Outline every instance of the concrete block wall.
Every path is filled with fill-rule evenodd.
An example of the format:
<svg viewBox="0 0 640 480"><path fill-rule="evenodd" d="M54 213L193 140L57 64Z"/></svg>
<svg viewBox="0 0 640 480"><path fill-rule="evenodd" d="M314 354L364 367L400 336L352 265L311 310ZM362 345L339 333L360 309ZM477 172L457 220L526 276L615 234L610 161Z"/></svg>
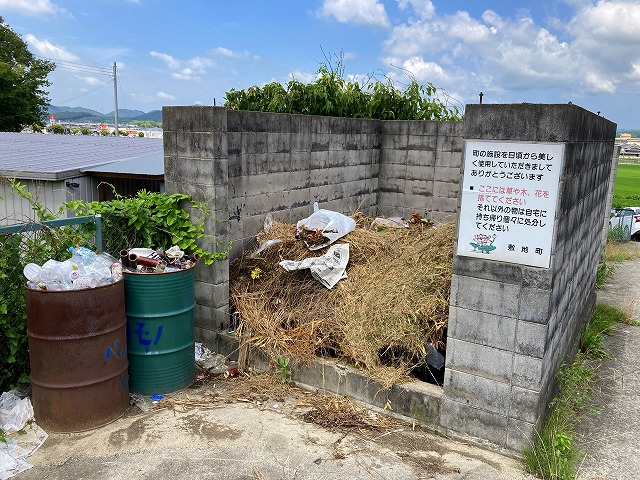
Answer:
<svg viewBox="0 0 640 480"><path fill-rule="evenodd" d="M200 240L202 247L210 251L226 250L229 239L229 208L229 175L227 117L220 114L220 110L212 107L163 107L163 130L165 165L165 192L170 193L186 193L194 199L208 205L214 215L206 220L205 229L208 236ZM196 298L195 314L196 320L196 339L212 344L218 341L218 329L227 329L229 322L229 260L224 260L209 266L201 265L197 267L195 288Z"/></svg>
<svg viewBox="0 0 640 480"><path fill-rule="evenodd" d="M465 114L465 139L506 140L528 142L561 142L565 144L565 157L562 171L551 256L551 268L546 269L455 255L451 293L445 379L440 422L443 427L513 450L519 450L528 445L545 416L547 406L555 391L554 374L563 362L575 354L580 334L595 305L594 280L602 246L602 221L606 214L616 124L574 105L468 105Z"/></svg>
<svg viewBox="0 0 640 480"><path fill-rule="evenodd" d="M253 245L255 236L263 227L266 214L271 213L274 219L294 223L313 213L313 202L319 201L320 207L345 213L360 210L368 214L408 215L415 209L435 219L450 219L454 211L462 148L461 123L446 122L441 126L434 122L394 122L389 128L384 121L225 110L220 107L163 107L165 166L165 188L168 193L183 192L209 205L215 217L207 221L206 233L211 236L203 240L203 247L213 250L223 249L231 242L231 261ZM216 349L219 344L219 333L229 327L229 261L222 261L212 267L202 266L196 276L196 336ZM400 184L410 189L404 198L397 197L389 208L380 209L380 181L385 185ZM402 145L402 169L394 168L381 171L382 144L391 156L395 144ZM424 168L420 165L423 161L429 164Z"/></svg>
<svg viewBox="0 0 640 480"><path fill-rule="evenodd" d="M455 257L451 293L446 372L438 422L443 428L517 451L529 441L542 420L554 390L553 373L575 352L578 336L594 305L593 285L602 242L602 220L606 215L606 201L610 186L615 125L574 105L468 105L465 122L393 122L230 111L214 107L164 107L165 191L186 193L212 207L215 219L208 220L207 233L213 236L203 240L203 246L216 251L233 241L232 258L240 253L262 228L266 213L272 213L275 219L294 222L311 214L313 201L319 201L322 207L347 213L358 208L370 214L410 216L413 209L442 222L454 217L457 213L464 139L563 142L565 148L550 270L468 257ZM196 276L196 337L216 350L222 344L218 333L229 326L229 262L224 260L211 267L201 266Z"/></svg>
<svg viewBox="0 0 640 480"><path fill-rule="evenodd" d="M386 217L399 216L410 219L412 211L417 211L436 221L443 222L452 221L456 218L463 147L462 131L464 127L464 122L408 121L384 121L382 125L382 136L378 192L378 212Z"/></svg>
<svg viewBox="0 0 640 480"><path fill-rule="evenodd" d="M275 220L294 223L313 213L313 202L318 201L321 208L347 213L360 209L369 214L374 213L377 200L380 141L380 122L370 120L234 111L218 109L217 114L227 116L229 150L229 183L230 239L233 243L232 258L238 257L246 246L252 246L256 234L262 229L266 214L271 213Z"/></svg>

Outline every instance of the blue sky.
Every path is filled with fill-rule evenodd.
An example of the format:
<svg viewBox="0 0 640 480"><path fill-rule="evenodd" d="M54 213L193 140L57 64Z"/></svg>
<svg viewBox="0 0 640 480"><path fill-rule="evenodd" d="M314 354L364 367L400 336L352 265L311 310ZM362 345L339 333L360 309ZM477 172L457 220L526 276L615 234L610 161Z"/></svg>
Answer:
<svg viewBox="0 0 640 480"><path fill-rule="evenodd" d="M432 82L452 104L477 103L480 90L486 103L566 103L570 101L615 121L620 128L640 128L640 2L636 0L545 0L535 1L479 0L269 0L240 1L104 0L97 2L69 0L0 0L0 15L26 41L34 54L62 62L51 77L50 97L53 105L84 106L106 113L113 110L113 82L107 74L117 61L119 78L118 107L151 111L164 105L223 104L225 91L276 81L285 82L293 75L303 81L312 81L320 62L342 51L345 57L345 75L359 80L373 73L390 76L400 85L407 80L406 69L420 82ZM91 71L77 64L99 68Z"/></svg>

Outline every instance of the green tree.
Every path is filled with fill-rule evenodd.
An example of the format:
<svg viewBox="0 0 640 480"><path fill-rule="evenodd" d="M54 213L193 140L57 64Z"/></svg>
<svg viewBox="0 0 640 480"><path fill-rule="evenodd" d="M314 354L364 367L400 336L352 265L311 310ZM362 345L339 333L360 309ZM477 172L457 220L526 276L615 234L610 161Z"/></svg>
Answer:
<svg viewBox="0 0 640 480"><path fill-rule="evenodd" d="M59 124L53 124L51 127L51 131L55 134L64 134L64 132L65 130L63 125Z"/></svg>
<svg viewBox="0 0 640 480"><path fill-rule="evenodd" d="M20 36L4 23L4 19L0 16L0 131L19 131L26 125L42 122L46 114L49 101L45 88L50 86L47 76L55 67L54 62L36 59Z"/></svg>

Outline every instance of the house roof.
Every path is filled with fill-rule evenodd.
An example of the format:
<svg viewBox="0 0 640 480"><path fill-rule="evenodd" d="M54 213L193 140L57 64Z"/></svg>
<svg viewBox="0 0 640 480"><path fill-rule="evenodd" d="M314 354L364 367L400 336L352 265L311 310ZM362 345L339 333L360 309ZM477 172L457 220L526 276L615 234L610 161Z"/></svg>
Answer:
<svg viewBox="0 0 640 480"><path fill-rule="evenodd" d="M89 173L95 175L99 174L103 176L117 175L138 176L147 176L162 177L164 174L164 154L163 150L159 150L132 158L118 161L94 167L79 169L83 173Z"/></svg>
<svg viewBox="0 0 640 480"><path fill-rule="evenodd" d="M136 169L139 175L157 175L160 164L158 160L163 154L163 139L145 138L86 136L82 135L28 134L0 132L0 174L5 176L24 179L59 180L80 176L82 171L87 171L106 164L121 163L116 169L132 169L127 174ZM164 164L162 160L162 170L160 174L164 173ZM108 172L107 166L99 170Z"/></svg>

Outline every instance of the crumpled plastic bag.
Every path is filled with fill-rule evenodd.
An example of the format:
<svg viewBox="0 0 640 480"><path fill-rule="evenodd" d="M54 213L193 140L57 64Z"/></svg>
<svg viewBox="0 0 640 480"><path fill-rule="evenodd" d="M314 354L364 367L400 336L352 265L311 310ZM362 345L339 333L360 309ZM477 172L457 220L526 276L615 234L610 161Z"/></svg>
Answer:
<svg viewBox="0 0 640 480"><path fill-rule="evenodd" d="M11 391L2 393L0 397L0 426L5 433L14 433L23 429L29 421L34 420L34 412L29 398L21 398Z"/></svg>
<svg viewBox="0 0 640 480"><path fill-rule="evenodd" d="M297 222L297 236L300 236L305 231L313 233L318 232L327 240L316 243L312 243L305 239L305 243L310 250L317 250L333 243L356 228L355 220L352 218L334 211L319 209L318 202L314 202L314 213L309 217Z"/></svg>
<svg viewBox="0 0 640 480"><path fill-rule="evenodd" d="M320 257L307 258L301 261L285 260L279 263L285 270L290 271L306 269L310 269L312 276L328 289L331 289L340 280L347 278L346 268L349 258L349 244L338 244L329 248L326 254Z"/></svg>
<svg viewBox="0 0 640 480"><path fill-rule="evenodd" d="M376 217L369 227L369 231L375 231L380 229L393 228L409 228L409 225L400 217L394 217L386 218Z"/></svg>

